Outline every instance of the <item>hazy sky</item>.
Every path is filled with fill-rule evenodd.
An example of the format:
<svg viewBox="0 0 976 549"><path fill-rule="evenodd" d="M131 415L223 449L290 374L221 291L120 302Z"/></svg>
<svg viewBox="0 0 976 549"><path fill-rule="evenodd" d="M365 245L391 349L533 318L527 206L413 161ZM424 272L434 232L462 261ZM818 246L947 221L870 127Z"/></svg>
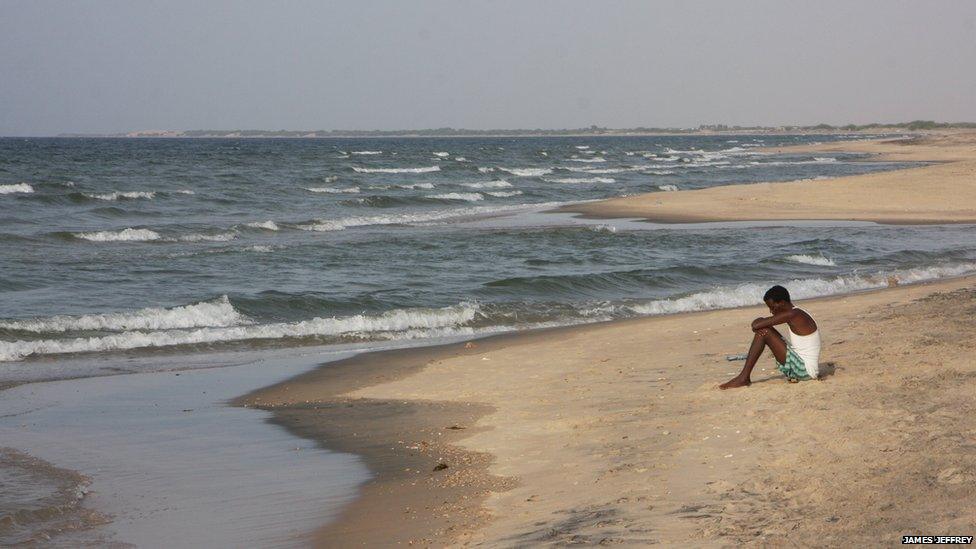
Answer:
<svg viewBox="0 0 976 549"><path fill-rule="evenodd" d="M139 129L276 129L533 128L667 126L694 126L704 123L750 124L835 123L923 119L976 121L976 1L697 1L501 1L425 0L287 1L0 0L0 135L32 135L65 132L115 132Z"/></svg>

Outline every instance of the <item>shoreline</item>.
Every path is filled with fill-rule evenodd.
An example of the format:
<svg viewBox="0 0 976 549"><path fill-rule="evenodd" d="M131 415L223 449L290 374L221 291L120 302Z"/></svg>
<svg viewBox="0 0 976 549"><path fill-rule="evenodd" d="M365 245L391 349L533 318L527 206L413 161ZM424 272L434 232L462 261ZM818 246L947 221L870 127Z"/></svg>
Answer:
<svg viewBox="0 0 976 549"><path fill-rule="evenodd" d="M869 154L879 161L927 162L931 165L821 180L762 183L746 183L686 191L649 193L560 207L555 212L572 213L595 219L629 218L661 223L678 223L744 221L832 220L865 221L883 224L957 224L976 223L976 208L960 206L976 203L976 185L971 184L976 177L976 132L960 132L925 136L904 140L873 140L836 142L768 149L773 153L796 152L852 152Z"/></svg>
<svg viewBox="0 0 976 549"><path fill-rule="evenodd" d="M583 521L571 528L544 528L504 542L497 536L513 528L508 510L515 500L523 507L537 501L533 479L540 471L521 471L497 450L498 438L514 444L513 433L505 433L507 423L497 421L500 404L477 389L482 383L491 384L482 371L452 371L458 381L445 380L447 364L463 365L465 370L496 359L496 355L551 346L552 342L570 343L605 331L613 342L618 332L658 333L676 325L693 325L712 332L719 316L723 327L732 316L748 320L750 307L732 309L693 312L490 336L468 344L458 343L399 351L377 351L322 365L307 374L240 397L234 404L260 407L275 414L272 422L326 447L361 455L375 476L337 520L322 527L313 538L320 547L399 542L435 545L482 543L486 545L570 541L586 526L600 525L607 520ZM818 311L840 302L865 301L908 307L918 298L971 287L975 278L971 276L804 300ZM657 522L666 521L671 542L702 540L699 527L689 528L687 503L671 505L670 511L650 513ZM703 391L700 380L681 384L695 396L707 395L713 400L727 400L729 392ZM658 435L646 452L661 454L676 450ZM679 384L663 370L665 382L648 389L648 397ZM723 365L722 349L706 348L704 356ZM758 380L748 392L765 391L771 377ZM567 452L564 459L591 462L591 456ZM624 502L643 504L653 499L647 493ZM687 489L679 495L669 493L665 500L692 496ZM548 526L552 515L532 513ZM438 473L431 468L442 461L449 466ZM497 517L507 515L507 526L497 525ZM830 383L803 384L814 390ZM717 374L712 380L715 386L726 378ZM343 413L331 418L329 412L341 408ZM574 375L571 367L559 375ZM710 472L695 471L691 478ZM557 360L551 367L563 370Z"/></svg>

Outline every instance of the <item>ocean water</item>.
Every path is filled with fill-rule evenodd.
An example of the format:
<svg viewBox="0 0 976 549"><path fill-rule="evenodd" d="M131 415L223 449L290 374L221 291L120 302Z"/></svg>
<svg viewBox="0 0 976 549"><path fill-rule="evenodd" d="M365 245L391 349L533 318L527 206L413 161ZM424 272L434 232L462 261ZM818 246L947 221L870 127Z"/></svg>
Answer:
<svg viewBox="0 0 976 549"><path fill-rule="evenodd" d="M558 205L631 194L703 188L734 183L824 178L906 167L850 154L769 154L763 147L842 139L822 136L452 138L434 139L0 139L0 381L64 377L60 362L81 358L104 365L145 356L187 356L206 351L360 343L459 336L755 303L768 284L785 283L800 298L880 287L891 274L906 282L964 274L976 270L976 250L969 226L887 226L864 224L661 226L640 223L580 222L569 216L537 213Z"/></svg>

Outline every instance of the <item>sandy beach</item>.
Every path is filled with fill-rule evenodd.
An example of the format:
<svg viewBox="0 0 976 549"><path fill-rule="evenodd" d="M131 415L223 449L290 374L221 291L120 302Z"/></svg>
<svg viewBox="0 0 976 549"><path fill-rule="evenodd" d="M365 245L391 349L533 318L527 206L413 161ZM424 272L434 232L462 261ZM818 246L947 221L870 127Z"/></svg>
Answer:
<svg viewBox="0 0 976 549"><path fill-rule="evenodd" d="M750 388L720 392L715 387L739 369L724 356L746 350L749 320L763 313L760 307L675 315L510 336L417 351L381 353L349 360L250 395L245 402L274 410L277 422L304 436L363 455L378 475L340 521L319 532L321 547L400 542L436 546L460 544L495 546L578 543L761 544L897 543L903 533L970 532L976 525L976 496L969 488L976 479L972 385L976 369L969 356L973 343L961 335L976 304L972 278L802 302L826 333L824 380L790 384L763 359Z"/></svg>
<svg viewBox="0 0 976 549"><path fill-rule="evenodd" d="M750 320L766 313L764 306L680 314L499 336L470 343L361 355L242 397L237 404L273 410L276 423L328 447L361 455L376 476L338 520L317 533L318 546L417 544L427 546L469 545L495 547L575 544L758 545L895 544L906 534L965 534L976 530L976 468L972 344L967 331L976 303L973 277L802 301L825 333L821 380L788 384L767 355L761 359L749 388L720 392L716 386L736 374L741 364L725 358L748 349ZM904 142L877 141L829 145L894 158L940 162L927 167L825 181L746 185L618 199L571 208L587 215L646 218L657 221L808 219L852 219L903 223L976 221L975 143L970 135L936 135Z"/></svg>
<svg viewBox="0 0 976 549"><path fill-rule="evenodd" d="M821 180L731 185L698 190L666 193L658 192L562 207L560 211L578 213L592 217L614 218L622 217L669 223L763 220L849 220L909 224L948 223L976 223L976 133L957 132L932 134L910 139L894 139L825 144L772 149L768 152L852 152L870 154L873 160L897 162L933 162L933 165L911 169Z"/></svg>

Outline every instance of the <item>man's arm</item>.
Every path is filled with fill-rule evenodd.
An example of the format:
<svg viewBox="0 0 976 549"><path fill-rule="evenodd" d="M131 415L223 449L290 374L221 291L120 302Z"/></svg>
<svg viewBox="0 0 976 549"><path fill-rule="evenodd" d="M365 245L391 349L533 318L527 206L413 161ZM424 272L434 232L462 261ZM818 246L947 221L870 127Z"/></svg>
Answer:
<svg viewBox="0 0 976 549"><path fill-rule="evenodd" d="M768 317L761 317L753 321L751 326L753 331L756 331L772 327L776 325L785 323L789 321L795 313L797 309L791 309L791 310Z"/></svg>

